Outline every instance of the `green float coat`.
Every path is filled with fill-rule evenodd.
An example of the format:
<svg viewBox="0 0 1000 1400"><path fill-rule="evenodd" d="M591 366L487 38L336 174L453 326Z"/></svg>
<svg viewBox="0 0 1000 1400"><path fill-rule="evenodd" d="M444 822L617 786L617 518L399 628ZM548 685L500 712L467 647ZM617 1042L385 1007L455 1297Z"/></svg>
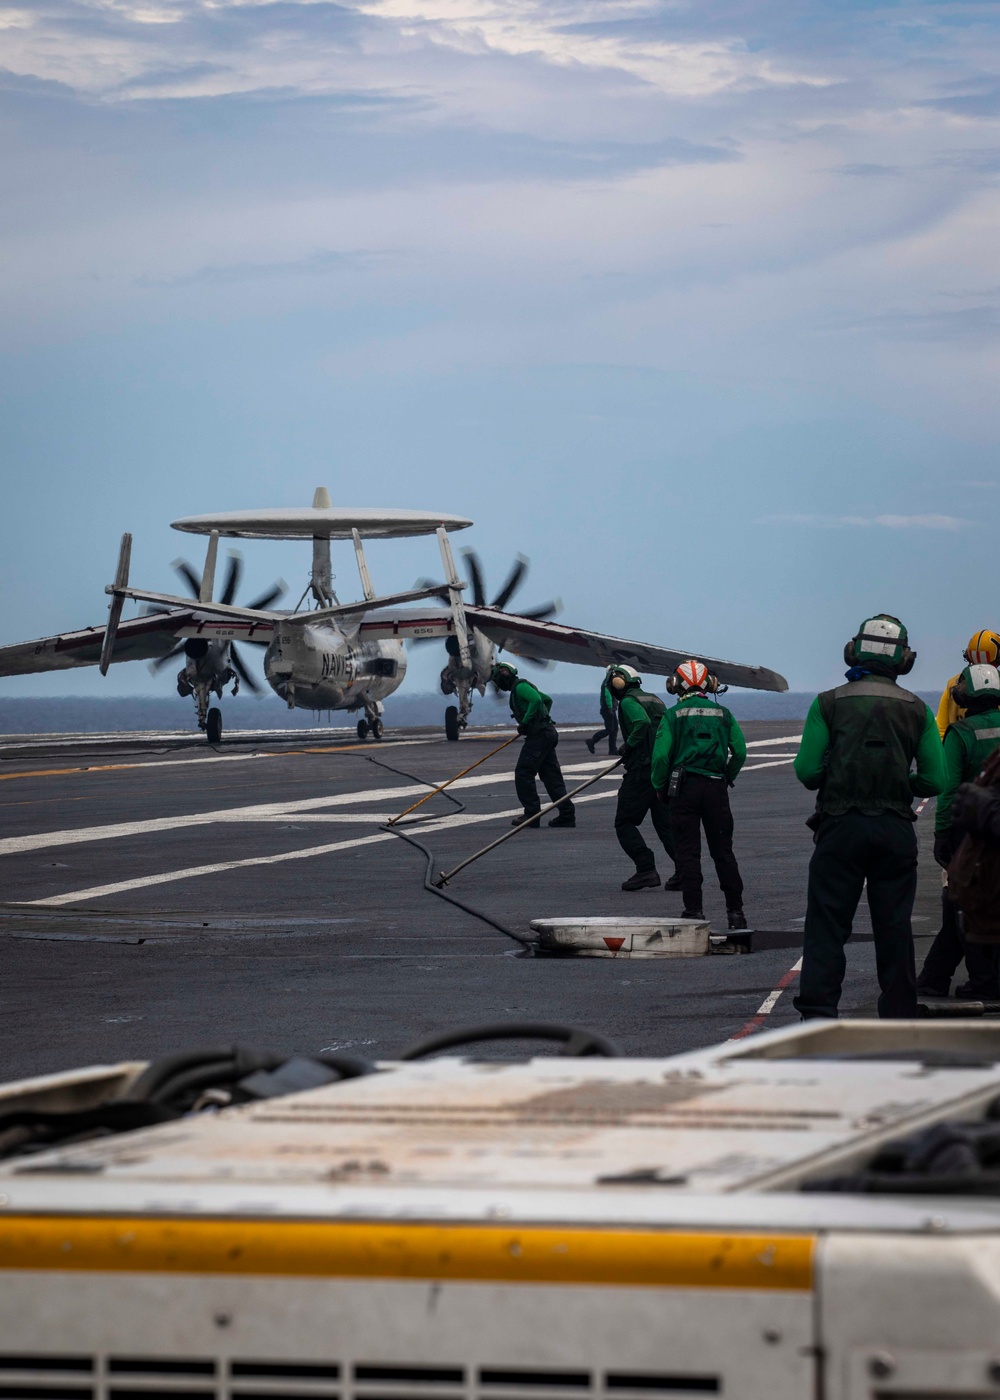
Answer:
<svg viewBox="0 0 1000 1400"><path fill-rule="evenodd" d="M524 679L517 679L510 693L510 713L527 734L536 734L550 723L551 698L540 691L531 681Z"/></svg>
<svg viewBox="0 0 1000 1400"><path fill-rule="evenodd" d="M627 767L635 763L647 764L651 762L655 737L667 708L660 698L635 687L625 691L619 705L619 718L626 750L625 759Z"/></svg>
<svg viewBox="0 0 1000 1400"><path fill-rule="evenodd" d="M1000 745L1000 707L992 710L967 716L950 725L944 736L943 751L945 774L944 784L937 801L935 821L935 834L947 834L950 828L952 803L955 793L960 785L975 778L989 757Z"/></svg>
<svg viewBox="0 0 1000 1400"><path fill-rule="evenodd" d="M732 713L705 694L695 693L679 700L673 708L666 711L655 741L652 766L653 787L660 791L668 786L671 772L675 768L709 777L723 777L732 782L743 767L747 754L744 736Z"/></svg>
<svg viewBox="0 0 1000 1400"><path fill-rule="evenodd" d="M797 777L807 789L819 791L818 809L828 815L840 815L853 809L872 816L891 810L912 819L912 798L940 793L944 782L943 754L934 715L923 701L888 677L870 675L818 695L810 707L794 768ZM909 771L915 758L916 773Z"/></svg>

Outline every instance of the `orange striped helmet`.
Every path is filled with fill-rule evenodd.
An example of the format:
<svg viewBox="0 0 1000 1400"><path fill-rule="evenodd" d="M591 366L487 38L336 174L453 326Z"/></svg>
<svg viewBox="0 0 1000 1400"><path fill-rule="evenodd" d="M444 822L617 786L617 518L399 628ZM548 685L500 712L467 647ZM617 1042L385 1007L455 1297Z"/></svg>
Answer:
<svg viewBox="0 0 1000 1400"><path fill-rule="evenodd" d="M704 689L708 685L709 675L707 666L699 661L692 659L682 663L676 670L676 674L685 689L696 690Z"/></svg>
<svg viewBox="0 0 1000 1400"><path fill-rule="evenodd" d="M983 629L974 634L970 639L968 646L963 654L966 661L971 665L996 665L1000 656L1000 636L994 631L990 629Z"/></svg>

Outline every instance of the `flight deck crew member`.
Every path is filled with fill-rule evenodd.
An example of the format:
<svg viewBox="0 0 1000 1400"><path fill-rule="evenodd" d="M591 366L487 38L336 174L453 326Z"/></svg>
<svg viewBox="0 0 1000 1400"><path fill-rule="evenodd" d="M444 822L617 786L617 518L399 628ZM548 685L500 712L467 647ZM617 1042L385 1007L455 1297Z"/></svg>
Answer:
<svg viewBox="0 0 1000 1400"><path fill-rule="evenodd" d="M703 919L700 827L704 826L707 843L726 902L729 930L747 929L743 906L743 883L733 849L733 820L727 793L746 760L747 749L742 731L731 713L710 696L719 685L702 662L691 660L684 662L668 680L667 692L680 695L677 704L665 712L654 743L651 778L661 800L666 800L673 838L677 873L683 896L683 917Z"/></svg>
<svg viewBox="0 0 1000 1400"><path fill-rule="evenodd" d="M619 724L615 701L610 688L610 680L614 667L608 667L600 689L599 708L604 727L584 742L593 755L597 744L603 738L608 738L609 754L617 754L617 740Z"/></svg>
<svg viewBox="0 0 1000 1400"><path fill-rule="evenodd" d="M968 665L988 665L997 666L1000 662L1000 635L989 629L983 629L973 634L962 656ZM954 698L953 693L961 678L962 672L949 679L944 688L937 711L937 724L942 741L949 726L964 716L965 712Z"/></svg>
<svg viewBox="0 0 1000 1400"><path fill-rule="evenodd" d="M965 715L948 726L943 743L945 782L936 804L934 852L936 862L947 870L958 844L953 824L952 802L960 785L971 781L979 774L990 755L1000 747L1000 674L994 665L973 664L965 668L952 690L951 703ZM964 956L970 979L954 991L959 999L1000 1000L996 946L964 941L960 927L957 908L944 886L943 895L944 914L942 926L929 951L917 982L918 993L947 998L951 980Z"/></svg>
<svg viewBox="0 0 1000 1400"><path fill-rule="evenodd" d="M635 873L622 883L621 890L628 891L659 887L661 882L654 853L646 843L638 828L647 815L651 813L654 830L668 856L673 860L673 839L666 809L657 799L651 778L652 753L656 734L666 710L665 704L656 696L643 691L640 676L629 666L621 665L608 669L608 686L619 705L619 716L624 742L619 752L624 761L624 776L619 790L615 821L615 829L619 844L635 865ZM680 889L675 876L664 886L669 890Z"/></svg>
<svg viewBox="0 0 1000 1400"><path fill-rule="evenodd" d="M515 790L524 810L523 816L515 818L512 825L518 825L525 819L537 815L541 808L535 778L540 777L551 802L560 802L558 814L547 824L551 827L575 827L575 810L571 801L561 801L566 795L566 787L555 751L558 743L558 733L550 717L552 700L527 679L519 678L516 669L506 662L493 665L490 677L499 690L510 693L510 713L517 722L518 733L525 736L515 768ZM536 820L530 826L537 827L541 824Z"/></svg>
<svg viewBox="0 0 1000 1400"><path fill-rule="evenodd" d="M944 783L943 755L934 715L919 697L897 685L897 676L910 672L916 656L909 648L906 629L898 619L883 614L866 620L844 650L848 683L819 695L810 706L794 768L800 783L819 794L813 819L815 849L810 862L800 990L793 1002L803 1017L836 1017L846 965L845 949L865 881L874 937L881 1017L904 1018L917 1015L916 984L911 919L917 879L917 845L912 797L937 795Z"/></svg>

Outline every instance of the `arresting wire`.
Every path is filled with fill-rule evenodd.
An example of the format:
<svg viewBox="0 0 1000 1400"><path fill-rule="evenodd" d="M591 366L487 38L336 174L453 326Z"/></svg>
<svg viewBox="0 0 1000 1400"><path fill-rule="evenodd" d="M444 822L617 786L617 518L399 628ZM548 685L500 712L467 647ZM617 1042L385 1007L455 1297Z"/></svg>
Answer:
<svg viewBox="0 0 1000 1400"><path fill-rule="evenodd" d="M390 832L420 852L425 858L423 881L424 890L444 900L472 917L481 921L523 948L530 949L534 946L532 940L515 932L498 920L433 884L434 855L426 846L404 830L397 818L396 824L383 824L382 830ZM431 788L436 787L433 783L399 769L367 754L361 754L365 760L397 775ZM466 811L465 804L448 791L443 790L439 793L455 806L457 814ZM409 818L409 823L414 825L438 819L431 815Z"/></svg>

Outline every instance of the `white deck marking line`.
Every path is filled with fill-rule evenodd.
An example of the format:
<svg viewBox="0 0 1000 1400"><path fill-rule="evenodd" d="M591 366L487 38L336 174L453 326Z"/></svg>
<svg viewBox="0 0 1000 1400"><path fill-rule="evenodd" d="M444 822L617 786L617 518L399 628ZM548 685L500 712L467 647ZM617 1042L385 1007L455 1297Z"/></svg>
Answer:
<svg viewBox="0 0 1000 1400"><path fill-rule="evenodd" d="M246 868L282 863L288 861L312 858L375 843L397 839L391 831L369 835L289 852L187 868L75 891L65 894L32 901L16 901L26 907L54 907L168 883ZM523 811L519 807L483 814L460 814L421 826L416 830L424 834L516 816ZM613 792L607 791L578 797L576 803L602 799L613 796Z"/></svg>
<svg viewBox="0 0 1000 1400"><path fill-rule="evenodd" d="M794 756L788 758L784 758L762 763L755 763L751 766L745 766L741 771L741 773L756 771L766 768L785 765L794 761Z"/></svg>
<svg viewBox="0 0 1000 1400"><path fill-rule="evenodd" d="M0 855L25 852L214 824L243 822L289 816L315 809L343 806L363 802L411 799L427 790L423 783L399 787L389 787L279 802L273 802L91 827L75 828L0 839ZM452 785L453 789L474 787L510 781L512 774L507 769L503 773L483 774L459 780ZM568 765L563 772L585 774L606 765L596 759L582 764Z"/></svg>
<svg viewBox="0 0 1000 1400"><path fill-rule="evenodd" d="M323 744L318 740L307 746L290 749L234 754L218 754L189 758L67 766L60 768L27 770L4 773L0 772L0 782L41 777L129 771L166 767L242 762L255 760L337 752L360 752L370 749L391 749L440 742L435 735L427 738L390 740L369 743ZM748 742L747 749L794 742L797 736L789 736L785 739L771 739ZM477 731L474 737L486 740L506 737L510 730L499 730L494 733ZM75 738L64 746L69 747L81 741ZM563 728L562 733L574 733L573 729ZM591 726L579 726L582 731Z"/></svg>
<svg viewBox="0 0 1000 1400"><path fill-rule="evenodd" d="M131 890L238 869L315 857L361 846L393 839L393 833L383 832L295 851L189 868L81 890L33 901L16 901L27 906L58 906L92 898L98 898ZM464 825L471 825L517 815L523 809L519 807L493 813L477 814L459 814L420 826L418 830L427 834ZM616 789L581 795L574 800L578 804L618 795ZM463 780L462 786L493 780L487 776L480 779ZM584 768L597 765L575 765Z"/></svg>
<svg viewBox="0 0 1000 1400"><path fill-rule="evenodd" d="M739 1040L748 1036L760 1028L765 1020L771 1013L783 993L799 973L802 966L802 957L781 977L775 987L769 994L751 1020L732 1036L728 1038L730 1042Z"/></svg>
<svg viewBox="0 0 1000 1400"><path fill-rule="evenodd" d="M346 752L362 752L372 749L391 749L426 744L434 741L430 739L412 739L414 740L375 741L368 743L353 742L345 744L324 744L315 743L299 748L240 754L213 755L194 758L155 760L144 762L90 764L40 770L26 770L0 774L0 781L49 776L73 775L140 770L171 766L202 766L208 764L242 762L259 759ZM488 738L495 736L483 735Z"/></svg>

